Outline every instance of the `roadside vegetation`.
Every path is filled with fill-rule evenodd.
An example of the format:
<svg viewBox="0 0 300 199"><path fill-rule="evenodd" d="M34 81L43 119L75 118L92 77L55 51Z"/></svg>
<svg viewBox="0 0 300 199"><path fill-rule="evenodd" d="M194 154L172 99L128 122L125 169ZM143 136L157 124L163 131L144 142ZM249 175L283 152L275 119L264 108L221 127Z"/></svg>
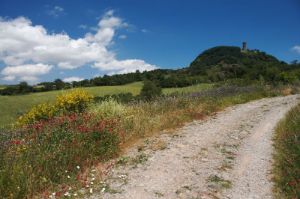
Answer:
<svg viewBox="0 0 300 199"><path fill-rule="evenodd" d="M95 176L88 176L86 171L90 170L93 166L117 156L122 148L131 144L142 138L158 133L163 130L175 128L195 119L201 119L213 113L231 105L265 97L286 94L286 87L278 88L257 85L249 86L242 86L232 85L213 88L196 92L184 93L174 93L170 95L160 95L160 89L154 82L147 82L142 89L140 95L125 103L112 98L108 98L97 101L89 93L82 89L65 92L58 96L50 103L37 105L20 117L15 124L15 128L0 131L0 195L6 198L33 198L34 196L49 197L77 196L93 192L97 180ZM86 190L81 192L77 190Z"/></svg>
<svg viewBox="0 0 300 199"><path fill-rule="evenodd" d="M4 96L0 96L0 111L1 109L0 118L0 129L8 126L16 120L20 116L28 111L34 106L38 104L51 102L51 103L55 100L56 96L66 93L72 90L72 89L68 90L64 90L44 92L34 93L22 95ZM102 101L110 98L114 98L118 101L127 102L131 101L135 96L139 95L143 85L142 81L119 86L108 86L88 87L80 88L87 92L95 97L95 101ZM162 94L170 94L176 92L180 93L184 93L195 92L207 89L213 87L213 84L200 84L181 88L166 88L162 89Z"/></svg>
<svg viewBox="0 0 300 199"><path fill-rule="evenodd" d="M290 111L286 116L278 125L276 130L276 134L274 140L275 141L274 146L276 150L274 157L275 161L274 166L274 179L276 186L277 198L287 198L291 199L300 198L300 103Z"/></svg>

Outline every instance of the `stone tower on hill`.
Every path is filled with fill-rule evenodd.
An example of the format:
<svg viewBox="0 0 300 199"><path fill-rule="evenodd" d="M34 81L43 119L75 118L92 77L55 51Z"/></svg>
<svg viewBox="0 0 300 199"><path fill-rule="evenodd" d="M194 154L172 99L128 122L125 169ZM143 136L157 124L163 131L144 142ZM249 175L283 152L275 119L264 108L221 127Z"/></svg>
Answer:
<svg viewBox="0 0 300 199"><path fill-rule="evenodd" d="M247 43L245 42L242 43L242 47L241 51L243 52L247 52Z"/></svg>

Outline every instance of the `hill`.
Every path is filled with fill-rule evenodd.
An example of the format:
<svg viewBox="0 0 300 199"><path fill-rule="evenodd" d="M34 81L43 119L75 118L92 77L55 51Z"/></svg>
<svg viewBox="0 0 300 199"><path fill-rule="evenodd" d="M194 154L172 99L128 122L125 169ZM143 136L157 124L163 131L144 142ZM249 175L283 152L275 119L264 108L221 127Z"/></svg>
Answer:
<svg viewBox="0 0 300 199"><path fill-rule="evenodd" d="M288 64L279 60L273 56L261 51L257 50L241 50L241 48L233 46L219 46L206 50L198 56L196 58L190 65L187 69L190 75L201 75L206 76L212 81L218 81L233 78L244 78L254 80L254 79L263 78L268 81L275 81L280 79L279 74L283 71L288 70Z"/></svg>

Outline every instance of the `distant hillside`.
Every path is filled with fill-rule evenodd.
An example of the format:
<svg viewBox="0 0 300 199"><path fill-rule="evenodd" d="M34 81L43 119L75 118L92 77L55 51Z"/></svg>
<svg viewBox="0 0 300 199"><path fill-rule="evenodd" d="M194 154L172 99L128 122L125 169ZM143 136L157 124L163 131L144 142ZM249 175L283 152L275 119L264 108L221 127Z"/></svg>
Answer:
<svg viewBox="0 0 300 199"><path fill-rule="evenodd" d="M164 88L183 87L200 83L207 83L223 81L233 79L245 83L259 80L260 83L276 84L280 83L287 84L299 82L300 76L300 65L297 61L290 64L288 64L279 60L273 56L258 50L242 50L238 47L230 46L219 46L204 51L186 68L174 70L170 69L159 69L151 71L146 71L142 72L138 71L132 73L111 75L113 76L104 75L103 77L97 77L76 82L63 82L62 80L58 79L52 82L42 82L35 86L30 86L25 82L15 85L6 86L6 88L0 88L0 95L10 95L23 94L33 92L37 92L57 90L79 87L106 86L124 85L130 83L142 81L146 79L154 81L160 86Z"/></svg>
<svg viewBox="0 0 300 199"><path fill-rule="evenodd" d="M239 47L229 46L219 46L207 50L200 54L190 65L187 70L192 75L201 75L208 76L210 80L216 81L231 78L239 78L256 79L260 76L265 77L269 80L274 80L270 75L274 73L279 73L287 68L288 68L288 64L279 60L273 56L265 53L258 50L250 50L242 51Z"/></svg>

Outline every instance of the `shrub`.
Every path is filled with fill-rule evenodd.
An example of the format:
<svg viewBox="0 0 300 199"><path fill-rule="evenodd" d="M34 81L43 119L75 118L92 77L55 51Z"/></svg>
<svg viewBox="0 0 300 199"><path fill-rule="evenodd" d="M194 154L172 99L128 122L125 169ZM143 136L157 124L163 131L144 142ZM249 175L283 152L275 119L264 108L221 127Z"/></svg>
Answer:
<svg viewBox="0 0 300 199"><path fill-rule="evenodd" d="M140 94L141 97L146 100L150 100L159 96L162 94L162 90L161 87L158 86L153 82L149 80L145 80L144 83L143 87Z"/></svg>
<svg viewBox="0 0 300 199"><path fill-rule="evenodd" d="M119 103L115 100L111 98L104 101L103 101L99 104L97 104L93 106L91 106L90 111L91 112L104 118L120 118L125 115L127 111L125 106Z"/></svg>
<svg viewBox="0 0 300 199"><path fill-rule="evenodd" d="M77 89L61 95L57 97L55 102L53 103L55 104L48 103L40 104L33 107L30 111L18 118L17 122L17 126L22 126L27 124L31 124L37 121L41 120L45 120L51 118L60 114L68 114L71 112L83 112L86 107L87 107L89 103L93 98L92 96L85 91L78 89Z"/></svg>
<svg viewBox="0 0 300 199"><path fill-rule="evenodd" d="M33 123L33 122L41 120L50 118L54 116L57 112L59 110L55 106L51 104L44 103L35 106L28 112L22 116L19 117L17 121L17 126L24 126L22 125Z"/></svg>
<svg viewBox="0 0 300 199"><path fill-rule="evenodd" d="M89 94L85 91L80 89L76 89L68 93L61 95L56 98L55 106L60 110L62 110L65 112L83 112L83 111L87 106L89 102L93 99L92 95Z"/></svg>

